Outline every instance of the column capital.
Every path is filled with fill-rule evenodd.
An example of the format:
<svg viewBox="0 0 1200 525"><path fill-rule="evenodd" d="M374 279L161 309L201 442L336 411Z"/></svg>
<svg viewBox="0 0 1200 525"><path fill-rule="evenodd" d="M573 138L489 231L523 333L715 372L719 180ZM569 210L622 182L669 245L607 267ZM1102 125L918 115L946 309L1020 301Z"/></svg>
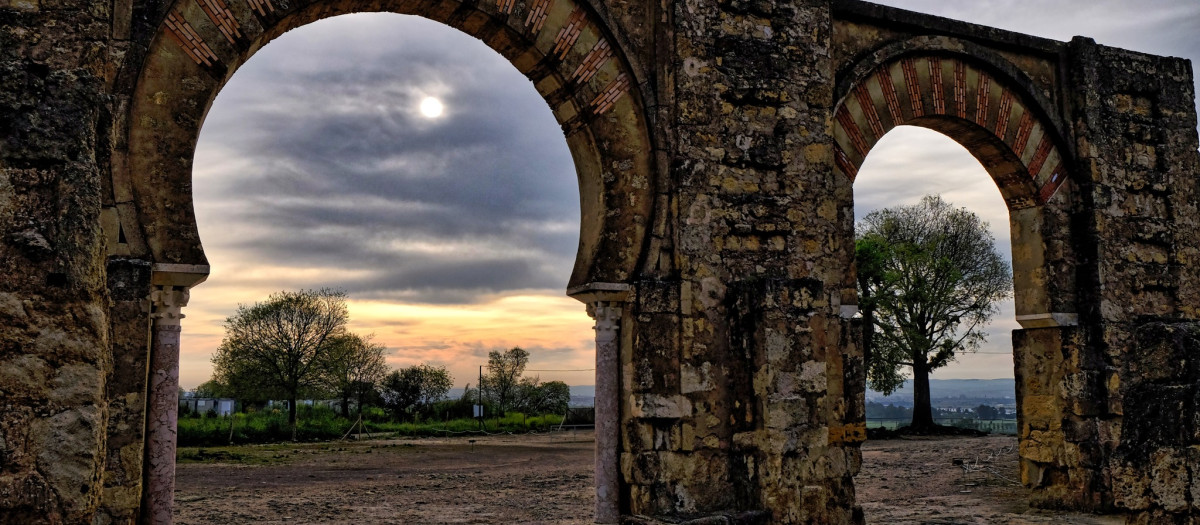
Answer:
<svg viewBox="0 0 1200 525"><path fill-rule="evenodd" d="M594 329L597 344L615 340L619 329L624 310L624 303L615 301L598 301L587 304L587 314L595 320Z"/></svg>
<svg viewBox="0 0 1200 525"><path fill-rule="evenodd" d="M187 305L190 295L188 287L154 285L149 296L150 310L150 315L154 322L156 327L173 326L179 326L181 319L185 317L181 312L182 308Z"/></svg>
<svg viewBox="0 0 1200 525"><path fill-rule="evenodd" d="M151 280L152 287L149 298L148 311L157 328L168 327L179 327L181 319L185 317L181 312L182 308L187 305L190 296L189 289L205 281L210 270L208 265L157 263L152 267Z"/></svg>

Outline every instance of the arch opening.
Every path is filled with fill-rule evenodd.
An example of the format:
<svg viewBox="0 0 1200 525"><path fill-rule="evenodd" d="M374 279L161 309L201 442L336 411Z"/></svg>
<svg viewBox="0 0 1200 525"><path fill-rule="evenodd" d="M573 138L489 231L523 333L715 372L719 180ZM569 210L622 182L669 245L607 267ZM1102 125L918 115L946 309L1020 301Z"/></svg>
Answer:
<svg viewBox="0 0 1200 525"><path fill-rule="evenodd" d="M973 352L956 352L952 362L924 373L929 387L925 392L934 424L988 431L994 435L979 439L946 441L933 448L926 442L898 454L895 440L884 445L873 439L882 430L870 430L873 434L862 446L862 466L855 477L856 494L868 522L901 520L911 512L910 502L919 498L957 496L983 508L1001 497L990 473L963 471L978 460L987 459L991 469L1012 480L1019 477L1015 452L1012 447L1017 429L1014 382L1014 356L1011 331L1018 328L1011 296L998 304L997 312L983 330L988 340ZM1008 228L1009 211L986 170L965 147L942 133L922 127L903 126L890 131L871 151L853 187L856 222L872 211L902 205L915 205L925 194L938 194L954 208L966 208L988 223L998 251L1007 262L1012 260ZM919 375L906 366L907 383L887 396L868 387L864 395L864 414L868 429L908 427L920 403ZM967 467L952 465L948 458L966 460Z"/></svg>
<svg viewBox="0 0 1200 525"><path fill-rule="evenodd" d="M900 126L916 126L940 134L939 141L953 143L959 154L969 154L967 163L986 173L1005 204L1005 210L995 212L992 222L1009 225L1007 237L1012 266L1013 302L992 321L1008 324L1014 336L1007 350L993 344L987 358L1012 359L1001 365L1017 385L1010 417L1028 418L1028 389L1021 389L1021 381L1036 381L1027 367L1044 350L1027 343L1027 337L1016 338L1035 329L1077 325L1076 308L1069 297L1055 292L1061 285L1048 276L1062 277L1069 226L1062 213L1070 198L1068 150L1040 98L1025 92L1024 84L1010 77L1015 68L997 68L990 62L941 49L914 50L910 47L891 56L876 56L851 70L855 76L852 82L843 82L834 110L833 147L835 169L850 195L865 161L884 137ZM907 155L925 155L925 148L918 144L907 146ZM1023 440L1027 439L1015 420L1000 426L1013 427ZM927 188L918 181L910 179L907 188ZM853 238L852 227L848 227L847 238ZM1026 402L1025 413L1021 409L1023 394ZM1028 453L1020 448L1023 459Z"/></svg>
<svg viewBox="0 0 1200 525"><path fill-rule="evenodd" d="M561 295L576 247L578 208L572 161L558 126L536 92L502 58L463 35L425 19L385 15L334 17L300 28L265 46L228 84L209 112L197 146L194 183L197 219L212 265L212 276L190 301L183 345L182 386L190 388L208 377L188 380L187 356L214 349L221 335L217 319L233 313L233 304L258 302L279 289L336 287L350 290L350 331L361 334L375 332L374 342L387 345L389 369L426 363L450 369L456 391L476 380L477 367L487 362L486 350L520 346L530 351L529 369L588 369L572 374L530 370L526 375L578 385L591 384L591 321L572 299ZM530 255L528 272L548 273L537 286L512 285L511 289L470 291L491 267L521 274L513 264L516 250ZM389 519L422 521L421 509L404 495L380 493L379 504L393 509ZM336 504L340 498L320 489L329 480L313 479L304 499ZM431 122L420 110L427 95L445 100L441 120ZM284 507L296 505L300 495L286 491L268 497ZM266 519L269 511L247 500L244 513ZM442 515L443 520L476 512L478 507L465 506ZM586 491L574 490L574 507L587 508ZM182 502L175 511L185 517L203 510ZM388 464L405 477L421 469ZM402 35L389 45L377 45L384 34ZM531 511L512 521L544 519ZM501 470L474 477L498 481ZM451 498L449 491L423 498ZM512 232L507 224L535 230Z"/></svg>
<svg viewBox="0 0 1200 525"><path fill-rule="evenodd" d="M391 349L452 346L467 353L467 342L495 339L494 347L556 347L546 336L568 337L555 322L573 325L572 346L587 340L591 323L571 299L563 296L578 244L579 206L572 157L553 117L521 75L483 45L434 22L392 14L344 15L305 26L266 46L236 74L213 105L198 141L193 182L197 221L211 264L211 276L189 301L181 384L189 388L208 378L189 375L210 369L206 355L220 343L221 323L237 304L253 304L280 290L335 288L350 294L352 328L375 333ZM475 376L465 354L439 360L449 366L464 360L456 386ZM444 101L441 117L424 116L424 101L435 96ZM541 368L591 368L580 363L557 363ZM574 374L569 384L591 384L584 374ZM391 364L412 366L415 353ZM419 326L436 331L420 335L410 328ZM379 39L394 34L394 41L380 46ZM499 337L504 326L514 338ZM551 321L545 313L563 311Z"/></svg>

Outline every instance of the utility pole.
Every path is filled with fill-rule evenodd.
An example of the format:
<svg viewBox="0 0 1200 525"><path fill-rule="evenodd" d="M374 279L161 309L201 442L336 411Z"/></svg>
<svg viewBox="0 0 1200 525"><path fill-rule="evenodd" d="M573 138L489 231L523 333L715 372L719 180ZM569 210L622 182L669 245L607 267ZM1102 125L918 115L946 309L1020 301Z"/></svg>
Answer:
<svg viewBox="0 0 1200 525"><path fill-rule="evenodd" d="M482 371L483 365L480 365L479 370L479 379L477 393L477 397L479 409L479 415L480 429L483 430L483 419L484 415L483 411L482 392L483 387L482 380Z"/></svg>

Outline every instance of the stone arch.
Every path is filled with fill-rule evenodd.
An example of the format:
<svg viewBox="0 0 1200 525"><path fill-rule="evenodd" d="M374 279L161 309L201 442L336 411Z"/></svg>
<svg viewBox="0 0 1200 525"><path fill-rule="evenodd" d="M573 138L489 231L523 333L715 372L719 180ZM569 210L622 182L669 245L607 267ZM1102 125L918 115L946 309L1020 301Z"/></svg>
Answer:
<svg viewBox="0 0 1200 525"><path fill-rule="evenodd" d="M386 0L175 0L162 14L141 59L122 75L136 80L127 91L127 152L113 164L112 183L115 205L103 218L111 255L147 261L154 327L151 341L145 438L146 460L142 513L169 523L174 467L174 393L177 387L180 308L188 302L188 288L204 280L209 270L195 221L191 188L192 159L203 121L218 92L246 60L267 43L291 29L328 17L357 12L389 12L427 17L480 39L528 77L560 123L573 158L580 191L581 219L579 249L566 291L586 304L597 321L597 391L613 401L597 422L597 435L605 436L597 461L597 519L611 519L617 512L617 397L617 347L601 335L617 333L638 266L654 248L647 239L658 185L652 164L650 138L642 95L643 76L626 59L625 46L586 0L499 0L482 2Z"/></svg>
<svg viewBox="0 0 1200 525"><path fill-rule="evenodd" d="M356 12L391 12L421 16L438 21L481 39L526 75L549 105L563 129L576 166L581 198L580 245L568 289L594 282L628 282L641 259L653 203L653 176L649 139L637 72L631 68L619 43L590 5L580 0L501 0L485 2L415 2L400 0L249 0L241 3L222 0L177 0L165 13L142 62L130 103L126 169L113 169L113 193L133 206L117 206L115 226L127 254L144 257L159 265L172 265L198 274L207 272L207 262L196 228L191 199L191 161L200 128L213 99L239 66L269 41L291 29L331 16Z"/></svg>
<svg viewBox="0 0 1200 525"><path fill-rule="evenodd" d="M966 42L940 37L928 37L886 46L846 69L839 80L833 123L834 169L852 183L868 153L887 132L899 125L921 126L938 131L964 146L983 166L996 184L1008 208L1014 256L1013 273L1017 320L1026 328L1075 323L1073 314L1053 313L1047 278L1042 208L1054 198L1066 199L1071 157L1058 122L1027 79L1014 66L993 53Z"/></svg>

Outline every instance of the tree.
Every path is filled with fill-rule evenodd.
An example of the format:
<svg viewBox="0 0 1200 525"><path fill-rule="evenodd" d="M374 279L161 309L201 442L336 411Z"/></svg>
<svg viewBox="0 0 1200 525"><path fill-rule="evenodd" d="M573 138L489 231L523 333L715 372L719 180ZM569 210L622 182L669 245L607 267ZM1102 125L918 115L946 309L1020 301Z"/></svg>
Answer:
<svg viewBox="0 0 1200 525"><path fill-rule="evenodd" d="M532 413L543 413L565 414L570 403L570 388L565 382L559 381L550 381L540 385L537 399L537 403L533 405Z"/></svg>
<svg viewBox="0 0 1200 525"><path fill-rule="evenodd" d="M487 374L483 377L482 386L484 393L496 406L501 413L516 408L520 391L520 384L523 373L528 363L529 353L519 347L515 347L506 351L494 350L489 352Z"/></svg>
<svg viewBox="0 0 1200 525"><path fill-rule="evenodd" d="M289 423L292 428L292 439L296 438L297 403L301 393L314 391L322 386L324 370L336 346L334 342L345 332L348 315L345 292L326 290L303 290L296 292L281 292L271 295L266 301L249 306L239 305L235 314L226 320L224 339L212 358L215 378L222 383L248 388L252 385L282 393L289 402Z"/></svg>
<svg viewBox="0 0 1200 525"><path fill-rule="evenodd" d="M953 361L957 352L976 350L985 340L984 326L997 311L997 303L1010 294L1012 283L1009 266L995 249L994 240L981 218L964 208L955 208L937 196L926 196L916 205L884 209L869 214L859 223L856 247L859 292L864 314L864 347L869 347L868 378L873 389L888 395L904 382L903 367L911 368L914 382L914 408L912 426L919 429L934 427L929 390L929 373Z"/></svg>
<svg viewBox="0 0 1200 525"><path fill-rule="evenodd" d="M229 387L215 380L210 379L196 387L193 391L194 396L198 398L223 398L228 396L230 390Z"/></svg>
<svg viewBox="0 0 1200 525"><path fill-rule="evenodd" d="M381 395L384 405L394 413L398 419L411 419L434 402L445 397L453 383L450 374L443 365L435 367L427 364L422 364L396 370L388 374L382 381Z"/></svg>
<svg viewBox="0 0 1200 525"><path fill-rule="evenodd" d="M341 399L342 416L349 418L349 402L352 398L356 401L360 414L365 402L387 372L384 356L385 346L371 341L372 336L363 337L352 333L345 333L333 339L331 343L333 347L327 364L324 368L329 385Z"/></svg>

